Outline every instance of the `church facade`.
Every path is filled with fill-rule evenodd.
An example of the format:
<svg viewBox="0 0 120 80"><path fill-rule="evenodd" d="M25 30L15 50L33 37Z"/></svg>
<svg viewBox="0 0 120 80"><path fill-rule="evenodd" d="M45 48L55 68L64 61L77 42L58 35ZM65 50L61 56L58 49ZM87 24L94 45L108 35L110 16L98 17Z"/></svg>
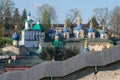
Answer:
<svg viewBox="0 0 120 80"><path fill-rule="evenodd" d="M38 42L40 41L44 41L43 40L45 37L45 31L44 33L45 30L43 26L39 23L39 21L37 21L37 22L34 26L33 23L32 25L33 21L31 18L31 14L30 13L25 21L25 27L26 28L22 29L21 40L19 43L19 45L24 45L26 47L34 47L38 46Z"/></svg>

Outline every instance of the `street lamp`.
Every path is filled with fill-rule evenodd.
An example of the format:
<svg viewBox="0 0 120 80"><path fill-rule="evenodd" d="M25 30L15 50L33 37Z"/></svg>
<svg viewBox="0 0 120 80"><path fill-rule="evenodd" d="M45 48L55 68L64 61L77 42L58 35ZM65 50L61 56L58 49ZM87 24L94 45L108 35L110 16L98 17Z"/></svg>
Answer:
<svg viewBox="0 0 120 80"><path fill-rule="evenodd" d="M50 80L53 80L53 76L50 76Z"/></svg>
<svg viewBox="0 0 120 80"><path fill-rule="evenodd" d="M95 66L94 69L94 74L95 76L98 72L98 66Z"/></svg>

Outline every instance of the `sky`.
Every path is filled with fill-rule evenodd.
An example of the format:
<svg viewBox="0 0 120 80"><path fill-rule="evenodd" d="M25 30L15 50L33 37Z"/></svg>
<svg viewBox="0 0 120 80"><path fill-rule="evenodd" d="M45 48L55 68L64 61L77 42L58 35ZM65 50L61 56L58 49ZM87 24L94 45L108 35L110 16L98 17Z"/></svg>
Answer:
<svg viewBox="0 0 120 80"><path fill-rule="evenodd" d="M65 19L67 14L69 13L70 9L74 9L76 8L80 11L82 19L83 24L84 23L87 23L88 22L88 18L89 20L93 15L94 12L93 11L94 9L99 8L106 8L106 7L110 9L108 10L112 10L115 6L120 6L120 0L13 0L15 4L15 7L19 8L19 11L22 12L25 7L29 13L30 11L32 15L32 19L33 18L36 16L37 12L37 7L47 3L48 4L53 7L54 7L57 14L57 22L55 23L64 23Z"/></svg>

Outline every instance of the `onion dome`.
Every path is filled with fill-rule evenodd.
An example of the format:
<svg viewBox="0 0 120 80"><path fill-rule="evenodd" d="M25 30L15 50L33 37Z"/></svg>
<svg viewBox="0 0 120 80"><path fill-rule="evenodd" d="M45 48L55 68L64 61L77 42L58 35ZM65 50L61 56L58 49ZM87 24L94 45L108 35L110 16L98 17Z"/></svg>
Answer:
<svg viewBox="0 0 120 80"><path fill-rule="evenodd" d="M91 19L90 26L89 30L88 28L88 33L94 32L94 29L92 28L93 24Z"/></svg>
<svg viewBox="0 0 120 80"><path fill-rule="evenodd" d="M88 31L90 33L95 31L91 28L89 28Z"/></svg>
<svg viewBox="0 0 120 80"><path fill-rule="evenodd" d="M31 13L29 11L28 16L31 16Z"/></svg>
<svg viewBox="0 0 120 80"><path fill-rule="evenodd" d="M106 34L106 30L105 29L104 30L105 26L103 23L103 28L100 32L100 34Z"/></svg>
<svg viewBox="0 0 120 80"><path fill-rule="evenodd" d="M55 36L59 36L59 32L56 30Z"/></svg>
<svg viewBox="0 0 120 80"><path fill-rule="evenodd" d="M77 25L74 29L74 31L78 31L83 28L82 27L81 25Z"/></svg>
<svg viewBox="0 0 120 80"><path fill-rule="evenodd" d="M81 21L80 16L79 14L78 17L77 25L74 29L74 31L80 31L78 30L82 29Z"/></svg>
<svg viewBox="0 0 120 80"><path fill-rule="evenodd" d="M68 29L67 28L63 28L62 32L63 30L63 34L64 33L68 32Z"/></svg>
<svg viewBox="0 0 120 80"><path fill-rule="evenodd" d="M15 31L13 35L12 34L12 39L15 40L19 40L20 39L20 35Z"/></svg>
<svg viewBox="0 0 120 80"><path fill-rule="evenodd" d="M51 28L48 33L51 34L55 33L55 30L52 28Z"/></svg>
<svg viewBox="0 0 120 80"><path fill-rule="evenodd" d="M19 40L20 38L20 37L19 33L17 33L16 29L17 31L17 26L15 24L15 31L12 36L12 39L15 40Z"/></svg>
<svg viewBox="0 0 120 80"><path fill-rule="evenodd" d="M27 16L27 20L26 18L24 22L33 22L33 20L31 18L31 13L29 12Z"/></svg>
<svg viewBox="0 0 120 80"><path fill-rule="evenodd" d="M48 30L48 34L54 34L55 32L54 27L53 29L53 24L51 24L51 27L49 31Z"/></svg>
<svg viewBox="0 0 120 80"><path fill-rule="evenodd" d="M87 47L82 50L85 52L90 52L90 49Z"/></svg>
<svg viewBox="0 0 120 80"><path fill-rule="evenodd" d="M100 33L101 34L106 34L106 31L105 30L101 30Z"/></svg>
<svg viewBox="0 0 120 80"><path fill-rule="evenodd" d="M67 25L66 21L64 24L64 28L63 28L62 32L65 33L69 31L66 26L67 26Z"/></svg>

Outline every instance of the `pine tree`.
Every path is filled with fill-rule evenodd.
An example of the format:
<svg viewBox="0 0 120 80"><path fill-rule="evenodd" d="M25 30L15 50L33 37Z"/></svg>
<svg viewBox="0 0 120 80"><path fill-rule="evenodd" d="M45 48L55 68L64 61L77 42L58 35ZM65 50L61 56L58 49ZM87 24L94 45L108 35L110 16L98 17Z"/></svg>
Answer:
<svg viewBox="0 0 120 80"><path fill-rule="evenodd" d="M8 6L5 10L4 15L4 25L5 29L10 29L11 23L12 22L11 19L12 19L10 9Z"/></svg>
<svg viewBox="0 0 120 80"><path fill-rule="evenodd" d="M21 16L21 27L25 26L24 25L24 20L27 19L27 13L26 9L24 9Z"/></svg>
<svg viewBox="0 0 120 80"><path fill-rule="evenodd" d="M8 30L10 28L11 20L11 12L12 12L14 8L14 4L13 0L0 0L0 36L3 37L4 37L4 33L8 31L5 31L7 29Z"/></svg>
<svg viewBox="0 0 120 80"><path fill-rule="evenodd" d="M27 17L27 13L26 9L24 9L21 16L21 21L24 21Z"/></svg>
<svg viewBox="0 0 120 80"><path fill-rule="evenodd" d="M13 15L13 23L19 26L20 26L20 16L18 8L16 8Z"/></svg>

